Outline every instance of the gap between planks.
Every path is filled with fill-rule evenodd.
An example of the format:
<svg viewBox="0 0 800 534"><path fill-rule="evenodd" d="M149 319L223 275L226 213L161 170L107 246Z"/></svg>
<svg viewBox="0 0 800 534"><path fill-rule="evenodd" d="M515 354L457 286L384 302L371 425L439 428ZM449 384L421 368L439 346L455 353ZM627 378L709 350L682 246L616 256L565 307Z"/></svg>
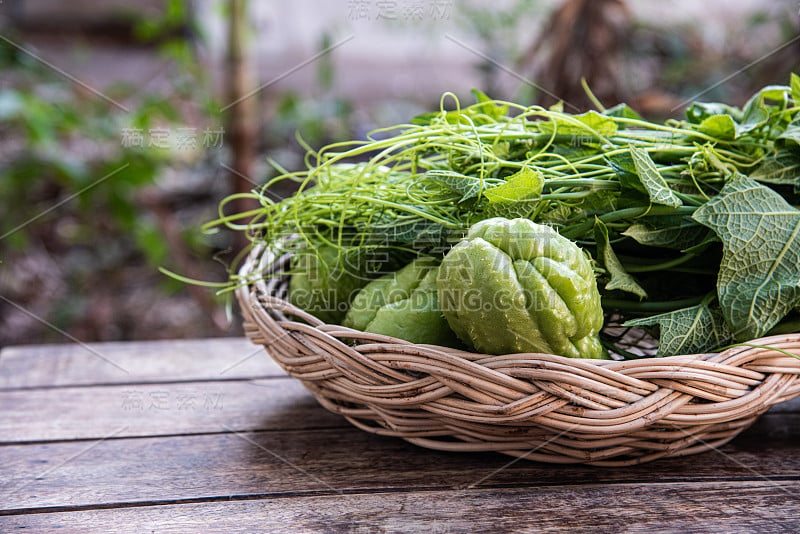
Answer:
<svg viewBox="0 0 800 534"><path fill-rule="evenodd" d="M643 487L639 484L610 488L604 485L569 487L494 489L416 491L403 493L391 491L332 495L308 495L277 498L270 496L196 502L131 504L123 503L82 510L55 509L0 516L0 526L9 530L31 528L35 531L67 527L81 530L127 532L158 531L273 531L378 532L425 531L429 532L484 531L563 531L566 527L595 532L641 531L645 532L698 530L736 532L778 532L797 531L800 508L796 499L788 499L786 495L797 491L796 484L765 485L744 482L718 485L665 483ZM611 497L608 489L617 490Z"/></svg>
<svg viewBox="0 0 800 534"><path fill-rule="evenodd" d="M45 508L127 502L174 501L221 496L330 491L334 493L399 488L452 488L481 487L552 486L638 483L643 486L664 481L718 483L747 480L773 482L779 479L800 481L800 470L791 446L783 442L756 450L753 443L729 444L717 454L712 452L621 469L555 465L512 461L502 455L486 453L446 453L422 449L400 440L374 436L352 429L318 431L245 433L186 437L115 440L96 444L72 443L13 446L3 451L5 480L0 492L0 500L6 509Z"/></svg>
<svg viewBox="0 0 800 534"><path fill-rule="evenodd" d="M77 384L50 385L32 386L10 387L0 387L0 394L7 392L34 391L59 390L87 388L118 387L150 386L157 385L196 384L235 382L249 382L263 380L295 380L286 374L280 375L251 376L231 378L199 379L177 379L157 381L104 382Z"/></svg>
<svg viewBox="0 0 800 534"><path fill-rule="evenodd" d="M422 486L345 489L336 491L328 490L315 490L259 493L175 499L140 501L127 501L68 506L67 505L9 509L0 509L0 516L6 516L122 509L129 508L144 508L158 506L167 506L283 499L302 499L322 497L349 496L363 496L400 494L456 492L464 493L497 490L516 490L533 489L556 490L591 490L608 488L618 490L622 487L634 487L640 490L645 484L635 481L614 482L587 484L547 484L523 483L514 485L502 484L486 484L479 487ZM701 479L664 480L657 482L647 482L646 487L654 489L660 487L689 486L696 488L702 486L713 486L721 482L730 486L742 485L747 487L758 486L777 488L792 487L797 483L797 491L787 492L790 496L800 492L800 478L780 478L772 479L765 484L763 479L755 478L748 479L724 480L711 482Z"/></svg>
<svg viewBox="0 0 800 534"><path fill-rule="evenodd" d="M100 439L104 441L111 441L178 438L187 437L218 436L242 434L263 434L276 433L287 434L308 432L319 432L349 430L354 430L353 426L344 420L341 425L280 429L271 428L241 429L235 428L217 431L193 432L166 434L119 436L111 436L104 438L94 438L90 437L84 438L59 439L32 441L12 441L0 442L0 447L36 445L50 445L68 443L86 443L96 442Z"/></svg>

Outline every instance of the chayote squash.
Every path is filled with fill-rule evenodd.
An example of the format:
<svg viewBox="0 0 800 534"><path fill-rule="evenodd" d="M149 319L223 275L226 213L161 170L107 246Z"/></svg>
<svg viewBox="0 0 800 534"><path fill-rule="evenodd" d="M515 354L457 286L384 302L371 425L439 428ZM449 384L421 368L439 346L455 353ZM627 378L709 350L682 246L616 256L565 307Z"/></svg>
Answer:
<svg viewBox="0 0 800 534"><path fill-rule="evenodd" d="M339 324L347 312L350 303L360 289L379 274L368 262L364 254L357 251L340 255L339 250L333 246L323 244L312 250L305 246L297 250L292 259L289 298L291 303L327 323Z"/></svg>
<svg viewBox="0 0 800 534"><path fill-rule="evenodd" d="M436 279L438 272L438 262L432 258L421 258L413 261L395 273L389 273L369 283L356 295L342 325L359 330L391 336L415 343L449 346L460 345L439 308Z"/></svg>
<svg viewBox="0 0 800 534"><path fill-rule="evenodd" d="M579 358L607 358L598 336L603 324L603 311L590 259L577 245L547 226L537 224L527 219L491 218L475 224L464 238L447 253L439 269L437 282L440 305L448 322L459 338L481 352L492 354L506 354L524 352L541 352Z"/></svg>

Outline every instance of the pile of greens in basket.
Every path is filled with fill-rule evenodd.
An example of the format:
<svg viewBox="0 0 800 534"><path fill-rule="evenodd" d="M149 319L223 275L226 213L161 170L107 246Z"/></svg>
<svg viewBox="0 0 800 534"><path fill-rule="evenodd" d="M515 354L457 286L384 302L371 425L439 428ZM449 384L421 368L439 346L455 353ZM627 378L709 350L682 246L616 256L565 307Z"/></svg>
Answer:
<svg viewBox="0 0 800 534"><path fill-rule="evenodd" d="M470 273L438 266L458 244L472 238L466 233L480 221L525 219L547 227L578 246L589 257L605 316L650 329L659 337L659 356L708 351L770 333L800 331L800 160L800 76L792 75L790 86L767 86L740 108L720 103L691 102L682 121L648 122L626 105L579 114L492 100L476 91L477 103L463 108L452 94L443 95L441 110L414 118L410 123L374 131L366 140L337 143L307 154L305 171L280 175L254 194L262 208L246 214L225 215L225 201L215 225L224 224L248 233L253 242L294 253L290 300L322 320L368 330L371 322L401 325L399 332L415 332L445 318L431 294ZM522 305L537 308L528 319L546 329L564 319L531 302L542 284L559 285L559 277L538 281ZM513 234L500 247L520 278L535 261L525 250L508 251L515 241ZM266 190L281 179L299 182L297 194L276 203ZM451 339L471 350L482 347L450 321L451 331L439 332L438 343ZM509 268L501 261L486 261L487 273ZM507 323L493 323L497 337L510 336ZM429 314L402 324L409 309ZM372 279L384 280L359 297L360 290ZM494 317L491 306L482 301L483 319ZM401 268L415 262L400 278ZM233 274L232 284L244 283Z"/></svg>

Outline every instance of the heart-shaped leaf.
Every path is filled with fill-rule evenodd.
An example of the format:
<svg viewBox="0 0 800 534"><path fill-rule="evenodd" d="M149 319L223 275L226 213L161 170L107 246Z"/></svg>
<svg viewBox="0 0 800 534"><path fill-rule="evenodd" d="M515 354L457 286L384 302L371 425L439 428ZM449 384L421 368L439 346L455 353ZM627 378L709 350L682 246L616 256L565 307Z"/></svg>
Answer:
<svg viewBox="0 0 800 534"><path fill-rule="evenodd" d="M749 178L739 175L723 187L722 192L694 212L693 219L714 231L723 243L723 253L717 283L717 292L722 311L736 338L740 340L752 339L762 336L800 302L800 212L788 204L777 192Z"/></svg>

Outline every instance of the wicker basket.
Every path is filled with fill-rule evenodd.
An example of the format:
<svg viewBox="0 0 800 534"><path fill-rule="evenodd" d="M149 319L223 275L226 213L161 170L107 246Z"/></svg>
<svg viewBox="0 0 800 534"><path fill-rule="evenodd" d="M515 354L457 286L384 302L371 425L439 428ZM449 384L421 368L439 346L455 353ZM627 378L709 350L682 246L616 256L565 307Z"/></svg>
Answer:
<svg viewBox="0 0 800 534"><path fill-rule="evenodd" d="M483 355L434 346L420 345L322 322L286 301L288 278L279 274L286 268L288 257L275 258L265 247L255 247L239 273L254 282L237 290L247 336L255 343L263 345L272 358L310 390L322 406L370 433L399 437L426 448L453 451L492 451L548 463L581 463L610 466L632 465L670 456L681 456L705 451L728 442L773 405L800 394L800 334L772 336L718 353L620 361L572 359L546 354Z"/></svg>

